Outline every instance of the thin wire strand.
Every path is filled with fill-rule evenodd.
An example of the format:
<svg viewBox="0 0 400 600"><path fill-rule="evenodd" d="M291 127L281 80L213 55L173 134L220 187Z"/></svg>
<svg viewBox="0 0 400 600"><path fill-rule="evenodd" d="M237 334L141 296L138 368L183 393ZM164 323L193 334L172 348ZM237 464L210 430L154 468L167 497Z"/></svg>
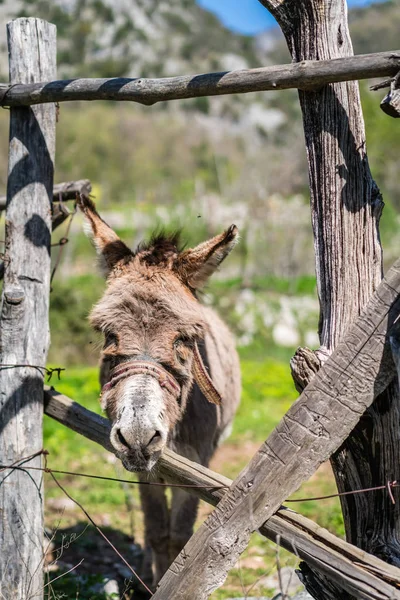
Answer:
<svg viewBox="0 0 400 600"><path fill-rule="evenodd" d="M400 487L400 484L396 481L391 482L389 481L384 485L367 488L354 490L338 493L317 497L302 498L294 499L289 499L285 500L285 503L289 503L311 501L316 501L328 499L336 497L375 491L382 490L387 490L391 499L392 503L395 504L395 500L391 491L394 488Z"/></svg>
<svg viewBox="0 0 400 600"><path fill-rule="evenodd" d="M76 472L57 470L47 467L19 466L14 463L11 465L0 465L1 472L7 469L12 469L25 471L28 470L36 470L43 471L51 475L54 473L64 475L68 475L115 482L124 483L135 485L143 485L167 487L190 488L217 490L224 489L229 489L229 486L208 485L169 483L146 481L135 481L110 477L96 475ZM387 490L392 503L395 504L395 500L391 489L400 487L400 483L396 481L389 481L384 485L367 488L354 490L317 497L313 497L290 499L286 499L284 503L291 503L311 501L318 501L343 496L382 490ZM42 453L46 455L49 453L45 450L43 450L32 456ZM32 457L28 457L19 460L27 460Z"/></svg>
<svg viewBox="0 0 400 600"><path fill-rule="evenodd" d="M0 369L5 368L33 368L39 371L43 378L45 373L48 377L47 382L51 380L53 373L57 373L58 379L59 381L61 378L61 371L65 371L67 368L55 367L47 367L38 365L22 364L8 364L0 363Z"/></svg>
<svg viewBox="0 0 400 600"><path fill-rule="evenodd" d="M0 473L7 469L11 468L15 468L16 464L18 463L22 464L38 456L43 454L48 451L41 450L36 452L31 455L16 460L12 465L5 467L0 467Z"/></svg>
<svg viewBox="0 0 400 600"><path fill-rule="evenodd" d="M13 465L0 465L2 471L6 469L12 469L25 471L26 470L36 470L43 471L50 474L54 473L59 474L90 478L108 481L112 481L136 485L149 485L167 487L192 488L196 488L213 489L217 490L222 489L229 489L229 486L187 484L154 482L148 481L135 481L110 477L82 473L57 470L46 467L24 467Z"/></svg>

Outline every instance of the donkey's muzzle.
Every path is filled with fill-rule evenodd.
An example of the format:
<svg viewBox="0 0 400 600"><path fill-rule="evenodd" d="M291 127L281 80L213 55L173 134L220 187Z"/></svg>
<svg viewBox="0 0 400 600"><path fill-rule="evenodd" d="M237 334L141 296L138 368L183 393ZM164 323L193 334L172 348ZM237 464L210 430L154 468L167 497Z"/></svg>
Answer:
<svg viewBox="0 0 400 600"><path fill-rule="evenodd" d="M115 404L115 412L112 416L113 423L110 435L110 441L120 459L128 470L135 471L150 470L158 459L162 450L166 444L169 430L169 423L165 413L165 392L156 378L142 373L121 380L119 388L115 390L118 394Z"/></svg>
<svg viewBox="0 0 400 600"><path fill-rule="evenodd" d="M122 429L116 424L112 429L110 437L111 442L116 451L118 458L120 458L127 469L131 471L143 471L150 470L158 459L165 444L165 436L159 430L148 430L145 434L145 438L140 441L137 439L132 439L131 431Z"/></svg>

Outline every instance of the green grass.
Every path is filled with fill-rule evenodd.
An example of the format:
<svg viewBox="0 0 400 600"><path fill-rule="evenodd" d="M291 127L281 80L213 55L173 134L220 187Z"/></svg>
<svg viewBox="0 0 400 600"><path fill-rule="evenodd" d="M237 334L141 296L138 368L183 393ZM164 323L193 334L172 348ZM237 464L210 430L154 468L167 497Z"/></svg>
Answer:
<svg viewBox="0 0 400 600"><path fill-rule="evenodd" d="M294 387L290 372L289 365L270 359L257 361L244 359L241 363L242 373L242 398L235 422L231 440L240 443L244 438L262 442L287 410L298 395Z"/></svg>
<svg viewBox="0 0 400 600"><path fill-rule="evenodd" d="M233 478L238 474L297 397L292 381L288 364L270 358L257 360L242 357L242 374L243 388L242 401L235 422L232 435L221 452L222 458L220 472ZM132 485L127 492L117 483L64 476L58 478L73 497L80 502L96 521L102 524L105 515L113 528L131 536L132 524L127 505L128 500L134 505L134 534L137 541L142 542L143 526L139 508L138 488ZM110 455L100 447L45 416L44 433L44 446L50 453L48 460L49 467L134 480L135 476L109 461ZM229 597L243 597L256 580L261 580L251 591L249 597L256 595L272 596L277 590L263 586L263 576L276 570L275 544L255 533L237 568L232 569L224 586L212 594L212 600L222 600ZM60 382L52 382L56 389L79 402L89 409L101 414L98 398L99 388L97 368L70 368L65 371ZM336 534L343 535L343 524L338 500L332 499L321 502L313 501L290 504L291 508L312 519ZM79 509L74 510L54 508L54 502L64 497L61 491L49 477L46 481L46 522L49 527L68 528L86 519ZM330 494L335 488L329 467L323 467L293 497L306 497ZM281 565L296 566L296 558L281 549ZM201 510L202 520L212 509L207 506ZM52 588L63 590L61 578L58 589L56 581ZM73 581L65 580L67 587L73 586Z"/></svg>
<svg viewBox="0 0 400 600"><path fill-rule="evenodd" d="M299 277L287 278L278 277L273 275L265 275L261 276L255 276L252 280L250 286L248 281L245 285L255 291L261 290L266 291L272 291L278 294L295 295L311 295L315 294L316 286L316 280L315 276L305 275ZM219 293L236 290L243 288L243 280L240 276L227 280L223 279L221 280L215 279L210 282L210 289Z"/></svg>

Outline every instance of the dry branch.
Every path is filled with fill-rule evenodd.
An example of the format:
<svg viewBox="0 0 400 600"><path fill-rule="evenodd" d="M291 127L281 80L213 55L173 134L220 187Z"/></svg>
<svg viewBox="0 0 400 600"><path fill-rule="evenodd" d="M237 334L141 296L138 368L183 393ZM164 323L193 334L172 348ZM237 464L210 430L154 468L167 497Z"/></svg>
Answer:
<svg viewBox="0 0 400 600"><path fill-rule="evenodd" d="M391 83L389 92L382 101L380 105L381 109L387 114L395 118L400 118L400 70L396 76Z"/></svg>
<svg viewBox="0 0 400 600"><path fill-rule="evenodd" d="M399 570L370 555L338 538L306 518L282 506L260 529L260 533L275 542L279 534L280 543L287 549L314 566L328 577L340 578L343 588L355 596L367 600L399 600L400 592L392 586L400 586L400 574ZM196 495L215 507L226 492L226 487L231 487L231 480L166 449L159 462L158 472L166 481L188 485L210 486L210 488L188 488L188 492ZM45 413L59 422L100 445L110 452L114 452L109 440L110 422L50 388L45 388Z"/></svg>
<svg viewBox="0 0 400 600"><path fill-rule="evenodd" d="M369 54L322 61L303 61L298 63L251 69L154 79L138 78L83 79L64 80L25 85L14 85L0 84L0 106L21 106L41 103L83 100L108 100L131 101L146 105L152 105L161 101L208 96L294 88L311 90L322 87L329 83L380 77L394 76L400 68L400 51Z"/></svg>

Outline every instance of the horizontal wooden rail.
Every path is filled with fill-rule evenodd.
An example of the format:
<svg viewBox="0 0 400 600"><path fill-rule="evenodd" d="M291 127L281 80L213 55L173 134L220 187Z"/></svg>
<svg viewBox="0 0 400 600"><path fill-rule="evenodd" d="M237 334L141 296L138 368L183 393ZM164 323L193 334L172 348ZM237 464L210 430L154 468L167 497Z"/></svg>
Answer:
<svg viewBox="0 0 400 600"><path fill-rule="evenodd" d="M141 78L77 79L28 84L0 84L0 105L11 107L43 103L85 100L108 100L131 101L146 105L152 105L158 102L177 99L293 88L306 89L315 89L330 83L360 79L393 76L400 70L400 50L372 54L368 54L323 61L303 61L298 63L251 69L154 79Z"/></svg>
<svg viewBox="0 0 400 600"><path fill-rule="evenodd" d="M83 179L83 180L64 182L54 185L53 190L53 201L57 202L61 200L66 201L75 199L77 193L82 193L86 195L90 193L92 188L91 183L88 179ZM6 195L0 197L0 211L5 210L6 206Z"/></svg>
<svg viewBox="0 0 400 600"><path fill-rule="evenodd" d="M400 600L400 570L361 550L336 537L310 520L283 506L259 530L261 534L275 542L278 540L281 545L329 577L340 583L344 590L358 598L366 600ZM215 507L231 485L231 480L183 457L169 450L165 450L158 463L158 471L161 477L169 482L190 485L209 486L211 487L187 488L188 492L196 495ZM86 409L82 406L51 388L45 388L45 413L71 429L104 447L107 451L114 452L109 440L110 424L108 420Z"/></svg>

